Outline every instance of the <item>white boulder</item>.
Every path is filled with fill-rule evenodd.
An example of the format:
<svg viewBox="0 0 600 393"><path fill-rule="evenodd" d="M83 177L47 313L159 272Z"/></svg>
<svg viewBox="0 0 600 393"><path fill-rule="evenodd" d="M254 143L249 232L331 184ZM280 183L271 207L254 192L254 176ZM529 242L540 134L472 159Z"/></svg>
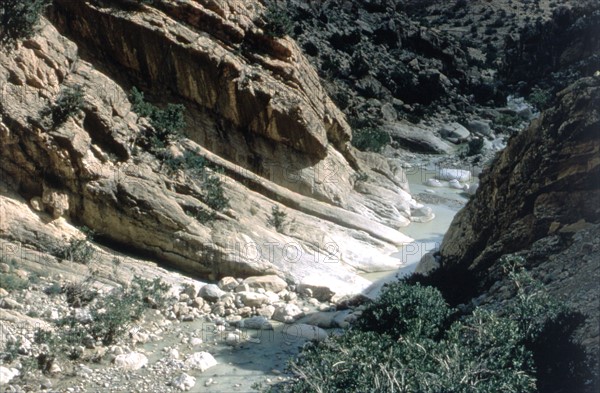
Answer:
<svg viewBox="0 0 600 393"><path fill-rule="evenodd" d="M120 368L126 370L137 370L147 365L148 361L147 357L143 354L136 352L130 352L132 353L123 354L116 356L114 360L115 365Z"/></svg>
<svg viewBox="0 0 600 393"><path fill-rule="evenodd" d="M197 369L203 372L212 367L218 364L216 360L210 353L206 352L196 352L188 357L185 361L185 366L192 369Z"/></svg>

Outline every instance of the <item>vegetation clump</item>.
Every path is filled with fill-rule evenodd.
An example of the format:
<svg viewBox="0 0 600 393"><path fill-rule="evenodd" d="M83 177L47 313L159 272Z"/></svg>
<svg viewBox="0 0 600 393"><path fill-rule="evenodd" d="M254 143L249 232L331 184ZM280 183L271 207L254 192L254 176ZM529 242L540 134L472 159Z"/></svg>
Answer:
<svg viewBox="0 0 600 393"><path fill-rule="evenodd" d="M288 14L284 6L280 5L275 2L270 2L267 6L264 17L265 20L264 31L268 36L279 38L291 34L293 25L293 21Z"/></svg>
<svg viewBox="0 0 600 393"><path fill-rule="evenodd" d="M309 344L298 357L289 363L289 369L296 377L290 382L271 387L270 391L299 393L319 391L323 393L346 392L467 392L471 393L512 392L537 392L540 364L534 343L546 334L548 324L559 319L563 310L528 273L512 260L506 263L509 278L514 285L516 293L507 313L480 306L460 311L449 306L436 288L411 283L407 280L387 285L378 299L367 307L351 330L322 342Z"/></svg>
<svg viewBox="0 0 600 393"><path fill-rule="evenodd" d="M218 175L220 170L212 168L204 157L187 150L184 154L178 157L168 156L164 161L169 170L174 171L181 170L190 175L192 178L200 181L203 191L202 200L212 209L216 211L222 211L229 207L229 200L225 195L222 182ZM206 215L204 211L194 211L189 214L196 217L202 222L211 220L211 215Z"/></svg>
<svg viewBox="0 0 600 393"><path fill-rule="evenodd" d="M287 214L276 205L272 205L271 214L267 221L268 225L276 229L277 232L283 232L285 226L287 222Z"/></svg>
<svg viewBox="0 0 600 393"><path fill-rule="evenodd" d="M362 151L366 151L379 152L390 142L390 138L389 134L374 127L367 127L365 128L360 128L355 130L351 141L352 145L358 149Z"/></svg>
<svg viewBox="0 0 600 393"><path fill-rule="evenodd" d="M82 87L79 84L74 86L65 88L60 94L56 102L53 106L50 111L52 122L55 127L63 124L68 118L76 113L84 107L84 96Z"/></svg>
<svg viewBox="0 0 600 393"><path fill-rule="evenodd" d="M19 40L29 38L35 34L37 25L46 7L50 4L50 0L1 0L0 5L0 45L6 46L12 45Z"/></svg>
<svg viewBox="0 0 600 393"><path fill-rule="evenodd" d="M168 146L185 127L184 106L180 104L168 104L164 110L146 101L143 93L135 87L131 91L130 96L133 110L141 117L147 118L152 126L152 130L148 130L145 141L150 151L154 154L160 155L164 153L164 149Z"/></svg>

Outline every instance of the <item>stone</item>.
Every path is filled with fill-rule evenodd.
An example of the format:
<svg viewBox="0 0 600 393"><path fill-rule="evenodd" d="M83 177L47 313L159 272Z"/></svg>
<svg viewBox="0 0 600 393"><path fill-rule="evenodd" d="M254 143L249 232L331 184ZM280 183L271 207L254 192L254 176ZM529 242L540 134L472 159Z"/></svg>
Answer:
<svg viewBox="0 0 600 393"><path fill-rule="evenodd" d="M287 325L282 329L282 334L285 339L291 339L294 337L299 337L307 339L313 341L323 341L327 339L328 335L326 331L316 326L312 326L307 324L299 323Z"/></svg>
<svg viewBox="0 0 600 393"><path fill-rule="evenodd" d="M267 318L263 316L256 316L248 318L243 319L237 324L241 328L253 329L258 330L272 330L273 327Z"/></svg>
<svg viewBox="0 0 600 393"><path fill-rule="evenodd" d="M219 282L218 285L222 290L227 291L231 291L235 289L238 285L238 281L233 277L229 276L225 276L227 277L223 277Z"/></svg>
<svg viewBox="0 0 600 393"><path fill-rule="evenodd" d="M132 352L130 353L117 355L114 360L114 364L118 367L125 370L137 370L147 365L148 359L145 355L137 352Z"/></svg>
<svg viewBox="0 0 600 393"><path fill-rule="evenodd" d="M411 220L415 222L418 222L423 223L428 222L434 219L435 218L435 214L433 212L432 208L427 206L421 206L413 209L411 209Z"/></svg>
<svg viewBox="0 0 600 393"><path fill-rule="evenodd" d="M303 293L307 293L307 290L310 290L311 296L323 302L330 300L334 294L334 293L329 287L321 285L311 284L306 283L302 283L297 286L297 292L302 294Z"/></svg>
<svg viewBox="0 0 600 393"><path fill-rule="evenodd" d="M453 179L449 181L449 187L455 189L463 190L464 188L464 187L457 179Z"/></svg>
<svg viewBox="0 0 600 393"><path fill-rule="evenodd" d="M455 122L442 126L439 132L442 137L448 140L450 140L454 143L463 141L467 139L471 135L468 129L460 124Z"/></svg>
<svg viewBox="0 0 600 393"><path fill-rule="evenodd" d="M218 363L210 353L202 351L204 352L197 352L187 357L184 363L186 367L199 370L203 372L207 370L212 367L216 366Z"/></svg>
<svg viewBox="0 0 600 393"><path fill-rule="evenodd" d="M456 148L435 135L431 130L405 122L385 123L381 128L382 131L388 133L393 141L397 142L401 146L409 146L414 150L424 153L441 154L449 154Z"/></svg>
<svg viewBox="0 0 600 393"><path fill-rule="evenodd" d="M15 377L19 375L19 371L15 368L9 368L2 366L0 366L0 386L3 386L7 384Z"/></svg>
<svg viewBox="0 0 600 393"><path fill-rule="evenodd" d="M438 268L439 268L440 264L433 254L433 252L429 252L424 255L423 256L415 268L414 273L425 275L427 275Z"/></svg>
<svg viewBox="0 0 600 393"><path fill-rule="evenodd" d="M183 373L178 376L172 380L171 385L176 388L182 391L188 391L195 386L196 380L196 378L185 373Z"/></svg>
<svg viewBox="0 0 600 393"><path fill-rule="evenodd" d="M436 177L441 180L445 180L448 181L453 180L457 180L462 182L466 182L470 181L472 176L469 170L450 168L442 168L439 172Z"/></svg>
<svg viewBox="0 0 600 393"><path fill-rule="evenodd" d="M275 275L267 275L263 276L255 276L246 278L243 283L248 285L251 288L257 289L261 288L266 291L279 292L287 288L288 285L285 280Z"/></svg>
<svg viewBox="0 0 600 393"><path fill-rule="evenodd" d="M218 301L221 296L225 295L225 293L227 293L220 289L217 285L213 284L207 284L200 288L199 295L199 296L204 299L211 302L215 302Z"/></svg>
<svg viewBox="0 0 600 393"><path fill-rule="evenodd" d="M275 309L272 319L281 322L288 323L292 323L299 318L304 314L301 309L297 306L293 304L286 304Z"/></svg>
<svg viewBox="0 0 600 393"><path fill-rule="evenodd" d="M479 134L485 136L490 136L492 133L489 123L479 120L473 120L469 122L468 121L467 127L471 132Z"/></svg>
<svg viewBox="0 0 600 393"><path fill-rule="evenodd" d="M238 293L240 300L244 305L252 307L258 307L268 302L269 299L266 295L255 292L240 292Z"/></svg>
<svg viewBox="0 0 600 393"><path fill-rule="evenodd" d="M438 180L433 178L429 178L425 183L425 185L431 187L444 187L444 184Z"/></svg>
<svg viewBox="0 0 600 393"><path fill-rule="evenodd" d="M275 311L275 307L272 305L264 305L259 309L257 311L258 315L263 316L268 319L271 319Z"/></svg>
<svg viewBox="0 0 600 393"><path fill-rule="evenodd" d="M3 297L5 298L0 299L0 308L2 308L10 310L14 310L22 308L21 304L15 300L8 297Z"/></svg>

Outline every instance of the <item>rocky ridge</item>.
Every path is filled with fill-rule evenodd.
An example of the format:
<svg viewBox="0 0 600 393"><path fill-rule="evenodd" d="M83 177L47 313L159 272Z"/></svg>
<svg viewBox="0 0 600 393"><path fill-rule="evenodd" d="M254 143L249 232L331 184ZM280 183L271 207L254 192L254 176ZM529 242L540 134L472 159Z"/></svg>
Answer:
<svg viewBox="0 0 600 393"><path fill-rule="evenodd" d="M349 145L350 130L342 114L328 98L315 73L292 40L267 37L253 22L261 9L259 3L216 5L211 2L160 2L131 11L122 8L122 3L56 1L39 34L19 44L9 57L2 58L2 129L0 139L7 150L1 161L4 181L19 192L41 216L65 217L93 229L104 244L149 256L199 276L217 278L230 273L241 276L272 272L301 281L320 281L323 273L334 278L329 283L339 291L358 290L367 284L352 272L388 269L398 265L388 255L410 239L397 230L411 222L411 211L422 207L410 196L400 161L357 151ZM180 172L173 174L154 156L135 145L149 125L132 111L127 92L135 84L142 86L149 96L183 104L187 110L184 137L169 148L175 157L191 150L222 171L214 173L223 183L231 208L206 223L190 217L190 212L210 210L202 200L202 185ZM60 126L47 126L41 115L67 87L81 86L84 94L84 109ZM37 234L16 229L6 217L3 236L13 241L39 245ZM280 232L266 224L273 204L287 212L288 226ZM326 259L337 263L315 265L313 261ZM287 263L285 252L294 254L294 263ZM122 32L107 36L101 29ZM256 255L247 256L248 246Z"/></svg>

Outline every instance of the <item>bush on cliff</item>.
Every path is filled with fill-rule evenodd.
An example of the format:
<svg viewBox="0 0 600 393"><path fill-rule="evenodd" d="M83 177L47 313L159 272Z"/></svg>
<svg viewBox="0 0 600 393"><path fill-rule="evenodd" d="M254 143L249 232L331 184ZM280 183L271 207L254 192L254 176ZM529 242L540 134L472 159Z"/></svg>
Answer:
<svg viewBox="0 0 600 393"><path fill-rule="evenodd" d="M39 20L45 9L49 4L51 0L2 0L0 3L0 45L12 44L18 40L31 37L35 32L35 28Z"/></svg>
<svg viewBox="0 0 600 393"><path fill-rule="evenodd" d="M367 307L353 328L341 335L323 342L310 344L288 367L296 376L291 382L273 387L270 391L300 393L317 391L322 393L345 392L465 392L473 393L512 392L535 392L538 388L538 360L531 343L538 342L545 333L544 327L560 314L560 306L546 295L541 286L531 287L532 277L515 266L508 275L513 282L517 292L509 312L500 314L489 308L479 307L460 313L446 304L440 292L436 289L406 282L398 282L385 287L379 299ZM523 291L525 282L531 290Z"/></svg>

